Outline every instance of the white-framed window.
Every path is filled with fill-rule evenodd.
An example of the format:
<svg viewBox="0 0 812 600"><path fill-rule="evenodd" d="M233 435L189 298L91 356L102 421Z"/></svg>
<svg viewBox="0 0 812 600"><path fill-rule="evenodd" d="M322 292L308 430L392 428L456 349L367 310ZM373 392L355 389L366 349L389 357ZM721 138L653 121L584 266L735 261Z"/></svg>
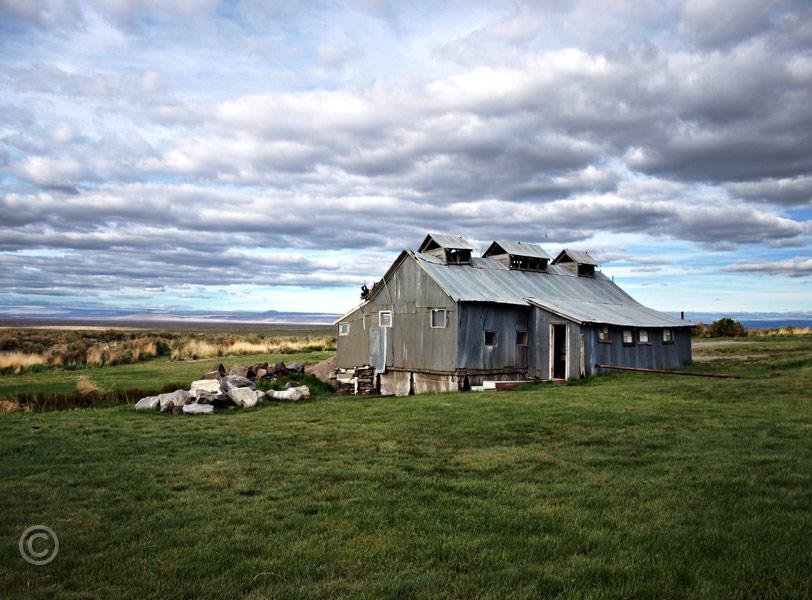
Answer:
<svg viewBox="0 0 812 600"><path fill-rule="evenodd" d="M634 345L634 340L633 331L630 329L623 329L622 335L623 345Z"/></svg>
<svg viewBox="0 0 812 600"><path fill-rule="evenodd" d="M516 346L528 346L528 331L518 330L516 332Z"/></svg>
<svg viewBox="0 0 812 600"><path fill-rule="evenodd" d="M350 323L348 322L341 322L339 325L339 335L341 336L345 336L349 335L350 329Z"/></svg>
<svg viewBox="0 0 812 600"><path fill-rule="evenodd" d="M598 341L605 343L611 343L611 334L609 326L603 326L598 328Z"/></svg>
<svg viewBox="0 0 812 600"><path fill-rule="evenodd" d="M392 327L392 311L379 311L379 326L383 328L388 328Z"/></svg>
<svg viewBox="0 0 812 600"><path fill-rule="evenodd" d="M486 330L484 333L484 342L486 347L496 347L498 344L498 332L493 330Z"/></svg>
<svg viewBox="0 0 812 600"><path fill-rule="evenodd" d="M648 344L650 343L648 331L647 329L642 329L638 330L638 343L641 344Z"/></svg>
<svg viewBox="0 0 812 600"><path fill-rule="evenodd" d="M670 329L663 329L663 342L664 344L668 344L673 343L674 340L673 335L673 331Z"/></svg>
<svg viewBox="0 0 812 600"><path fill-rule="evenodd" d="M446 328L447 318L447 310L443 308L444 309L431 309L431 320L430 324L431 328Z"/></svg>

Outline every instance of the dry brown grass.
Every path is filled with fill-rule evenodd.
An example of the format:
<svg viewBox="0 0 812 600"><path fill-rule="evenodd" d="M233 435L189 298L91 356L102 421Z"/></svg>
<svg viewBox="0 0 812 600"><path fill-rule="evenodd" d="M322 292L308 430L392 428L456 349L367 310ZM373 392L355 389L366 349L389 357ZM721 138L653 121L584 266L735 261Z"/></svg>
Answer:
<svg viewBox="0 0 812 600"><path fill-rule="evenodd" d="M748 329L748 335L755 336L773 336L796 335L812 335L812 328L808 327L801 327L788 326L784 327L763 329Z"/></svg>
<svg viewBox="0 0 812 600"><path fill-rule="evenodd" d="M87 395L101 391L100 388L86 377L83 376L78 379L76 383L76 391L81 395Z"/></svg>
<svg viewBox="0 0 812 600"><path fill-rule="evenodd" d="M278 337L266 338L259 341L235 340L227 340L219 342L211 342L193 338L182 340L173 347L171 354L172 360L185 360L226 356L267 353L293 353L311 350L335 350L335 339L330 336L304 336L302 337Z"/></svg>
<svg viewBox="0 0 812 600"><path fill-rule="evenodd" d="M18 403L13 401L7 400L0 400L0 414L16 412L21 409Z"/></svg>
<svg viewBox="0 0 812 600"><path fill-rule="evenodd" d="M17 372L21 371L22 369L37 365L44 364L45 360L42 354L31 354L19 352L0 352L0 369L5 369L10 368Z"/></svg>

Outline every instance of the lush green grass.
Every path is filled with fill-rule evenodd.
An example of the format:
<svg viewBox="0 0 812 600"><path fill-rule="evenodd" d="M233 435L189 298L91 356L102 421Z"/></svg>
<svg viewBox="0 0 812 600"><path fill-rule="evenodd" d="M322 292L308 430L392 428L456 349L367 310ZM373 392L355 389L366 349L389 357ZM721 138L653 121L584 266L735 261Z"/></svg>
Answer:
<svg viewBox="0 0 812 600"><path fill-rule="evenodd" d="M809 597L812 592L812 340L773 341L761 347L770 357L743 362L733 356L691 368L740 373L745 378L733 380L617 374L565 386L541 385L519 392L453 394L381 399L329 398L302 404L271 403L256 411L225 412L207 418L138 414L128 407L0 416L0 585L4 596L131 597L509 597L652 598ZM17 539L28 524L47 524L61 536L58 559L46 567L27 566L17 552Z"/></svg>
<svg viewBox="0 0 812 600"><path fill-rule="evenodd" d="M14 397L15 394L44 394L67 393L75 391L77 381L84 377L104 390L123 390L136 389L148 391L158 391L166 385L175 384L186 386L192 381L203 376L215 362L221 362L228 367L238 364L249 365L259 362L275 363L281 361L287 363L302 362L308 365L319 362L332 355L332 352L308 352L291 354L257 354L232 356L183 361L170 361L168 357L161 357L143 362L111 367L91 367L71 369L56 368L13 375L0 376L0 399Z"/></svg>

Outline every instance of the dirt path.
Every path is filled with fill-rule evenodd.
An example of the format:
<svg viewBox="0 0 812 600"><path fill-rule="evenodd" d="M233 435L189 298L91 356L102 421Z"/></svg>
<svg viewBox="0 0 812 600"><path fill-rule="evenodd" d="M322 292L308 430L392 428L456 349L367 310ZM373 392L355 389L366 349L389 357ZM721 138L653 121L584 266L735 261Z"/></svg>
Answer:
<svg viewBox="0 0 812 600"><path fill-rule="evenodd" d="M699 348L706 348L724 346L732 345L743 344L747 342L746 340L710 340L706 341L692 342L692 348L696 349Z"/></svg>

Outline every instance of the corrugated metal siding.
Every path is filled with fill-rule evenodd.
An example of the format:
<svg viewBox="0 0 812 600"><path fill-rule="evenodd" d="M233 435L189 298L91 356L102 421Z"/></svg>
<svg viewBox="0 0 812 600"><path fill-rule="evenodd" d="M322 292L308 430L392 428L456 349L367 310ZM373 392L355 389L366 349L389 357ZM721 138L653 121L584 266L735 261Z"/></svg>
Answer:
<svg viewBox="0 0 812 600"><path fill-rule="evenodd" d="M691 360L691 335L689 329L679 330L674 328L674 344L662 344L662 329L649 329L650 345L635 344L630 346L624 346L622 342L622 328L611 327L611 343L599 342L597 326L583 326L585 337L585 344L588 348L586 365L588 375L608 371L594 368L596 364L606 364L630 367L666 369L680 367Z"/></svg>
<svg viewBox="0 0 812 600"><path fill-rule="evenodd" d="M370 364L370 330L379 328L378 313L382 310L393 310L392 326L386 333L386 367L393 368L452 371L456 368L458 321L456 305L428 275L407 257L392 273L384 289L378 292L372 300L347 317L343 322L350 322L350 335L337 337L337 363L339 367L346 368ZM430 328L431 308L445 308L447 312L447 326L444 330Z"/></svg>
<svg viewBox="0 0 812 600"><path fill-rule="evenodd" d="M459 303L459 329L460 333L459 356L459 367L466 369L477 369L492 370L514 368L521 370L527 369L528 359L528 348L516 346L516 331L527 331L530 339L530 307L503 306L491 304L469 303ZM484 334L486 330L498 331L498 345L494 347L486 347L484 341Z"/></svg>

